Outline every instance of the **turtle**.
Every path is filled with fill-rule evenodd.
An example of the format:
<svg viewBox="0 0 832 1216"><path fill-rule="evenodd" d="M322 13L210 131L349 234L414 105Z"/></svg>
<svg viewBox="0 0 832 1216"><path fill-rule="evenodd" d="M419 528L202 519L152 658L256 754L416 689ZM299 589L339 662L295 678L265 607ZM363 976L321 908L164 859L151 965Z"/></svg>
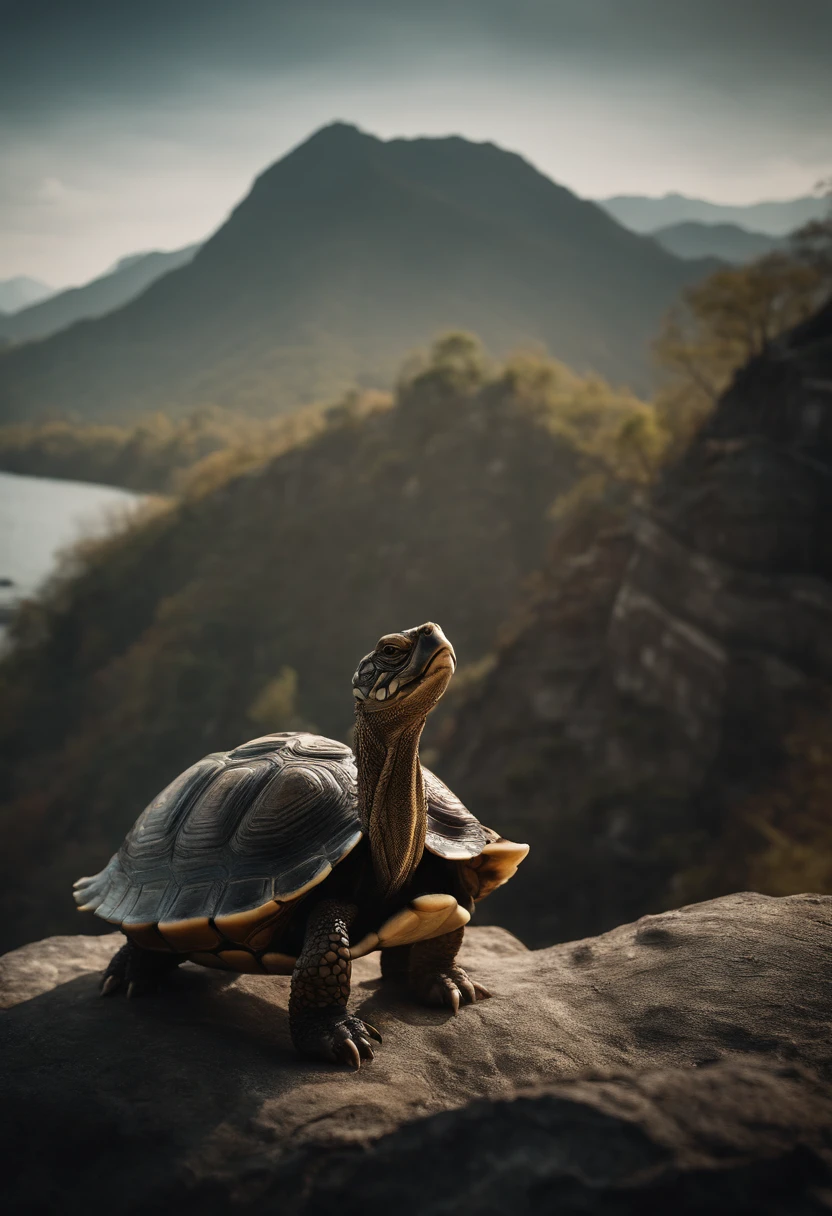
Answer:
<svg viewBox="0 0 832 1216"><path fill-rule="evenodd" d="M270 733L225 752L211 753L184 771L147 806L103 871L74 883L75 903L119 928L127 938L102 975L100 994L134 997L155 989L165 974L187 959L208 967L262 975L291 975L289 1019L293 1045L303 1057L360 1067L381 1040L378 1030L348 1011L352 960L380 950L382 978L404 984L417 1002L458 1009L490 996L456 961L475 903L512 877L529 849L482 825L438 777L420 764L419 742L427 717L445 691L457 664L454 649L439 626L431 622L383 636L360 662L352 680L355 713L354 752L342 742L303 731Z"/></svg>

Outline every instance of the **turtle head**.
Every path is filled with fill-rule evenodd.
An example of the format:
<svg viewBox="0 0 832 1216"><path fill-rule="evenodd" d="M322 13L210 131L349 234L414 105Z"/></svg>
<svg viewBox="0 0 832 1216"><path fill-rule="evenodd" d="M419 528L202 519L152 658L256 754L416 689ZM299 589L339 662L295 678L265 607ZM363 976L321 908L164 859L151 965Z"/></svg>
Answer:
<svg viewBox="0 0 832 1216"><path fill-rule="evenodd" d="M430 621L417 627L382 636L373 651L362 659L353 677L353 692L358 713L378 715L393 724L427 716L444 692L457 665L454 650L439 626Z"/></svg>

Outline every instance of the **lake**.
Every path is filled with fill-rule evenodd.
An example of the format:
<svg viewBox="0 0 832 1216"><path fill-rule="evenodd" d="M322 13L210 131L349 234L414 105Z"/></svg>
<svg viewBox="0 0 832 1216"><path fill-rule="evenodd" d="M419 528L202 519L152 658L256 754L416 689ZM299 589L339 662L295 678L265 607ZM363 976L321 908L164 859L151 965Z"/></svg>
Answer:
<svg viewBox="0 0 832 1216"><path fill-rule="evenodd" d="M2 624L18 599L32 594L54 569L60 551L79 539L101 534L146 496L113 487L86 483L0 473L0 638L3 632Z"/></svg>

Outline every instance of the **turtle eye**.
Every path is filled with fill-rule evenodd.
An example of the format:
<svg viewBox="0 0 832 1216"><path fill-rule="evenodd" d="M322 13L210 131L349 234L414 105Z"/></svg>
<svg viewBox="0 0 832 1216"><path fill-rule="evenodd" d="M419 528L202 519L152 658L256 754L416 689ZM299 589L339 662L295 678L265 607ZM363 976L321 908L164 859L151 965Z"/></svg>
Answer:
<svg viewBox="0 0 832 1216"><path fill-rule="evenodd" d="M396 657L400 652L400 648L393 644L387 644L382 648L381 653L386 657Z"/></svg>

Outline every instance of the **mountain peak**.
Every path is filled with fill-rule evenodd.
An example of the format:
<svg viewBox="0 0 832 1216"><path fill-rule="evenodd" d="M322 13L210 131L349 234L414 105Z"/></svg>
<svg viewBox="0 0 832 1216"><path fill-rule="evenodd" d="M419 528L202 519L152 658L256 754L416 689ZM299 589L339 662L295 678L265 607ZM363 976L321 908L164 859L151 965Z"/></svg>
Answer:
<svg viewBox="0 0 832 1216"><path fill-rule="evenodd" d="M364 131L356 124L340 119L336 119L316 129L304 142L309 143L324 138L332 138L367 139L379 142L379 138Z"/></svg>
<svg viewBox="0 0 832 1216"><path fill-rule="evenodd" d="M78 409L85 414L184 409L204 401L259 410L292 407L304 401L333 399L354 381L380 386L391 382L400 354L450 328L474 331L496 355L521 345L541 344L565 361L638 386L647 382L647 343L678 290L700 272L617 225L594 204L578 199L513 152L458 137L382 140L340 120L324 126L266 170L191 264L164 276L131 302L95 322L67 329L35 347L23 342L0 360L0 408L7 418Z"/></svg>
<svg viewBox="0 0 832 1216"><path fill-rule="evenodd" d="M376 136L364 131L355 125L342 120L335 120L316 130L307 138L293 148L288 155L292 156L300 152L311 150L329 155L341 149L352 152L361 147L378 146L384 142Z"/></svg>
<svg viewBox="0 0 832 1216"><path fill-rule="evenodd" d="M362 162L370 150L384 146L381 140L344 121L336 120L318 129L279 159L271 164L256 178L249 196L238 205L238 209L245 207L248 201L268 197L268 192L274 184L285 180L287 175L296 178L301 174L315 178L322 174L326 177L336 174L348 165Z"/></svg>
<svg viewBox="0 0 832 1216"><path fill-rule="evenodd" d="M54 289L37 279L24 275L18 275L5 280L0 280L0 310L6 313L14 313L51 295Z"/></svg>

